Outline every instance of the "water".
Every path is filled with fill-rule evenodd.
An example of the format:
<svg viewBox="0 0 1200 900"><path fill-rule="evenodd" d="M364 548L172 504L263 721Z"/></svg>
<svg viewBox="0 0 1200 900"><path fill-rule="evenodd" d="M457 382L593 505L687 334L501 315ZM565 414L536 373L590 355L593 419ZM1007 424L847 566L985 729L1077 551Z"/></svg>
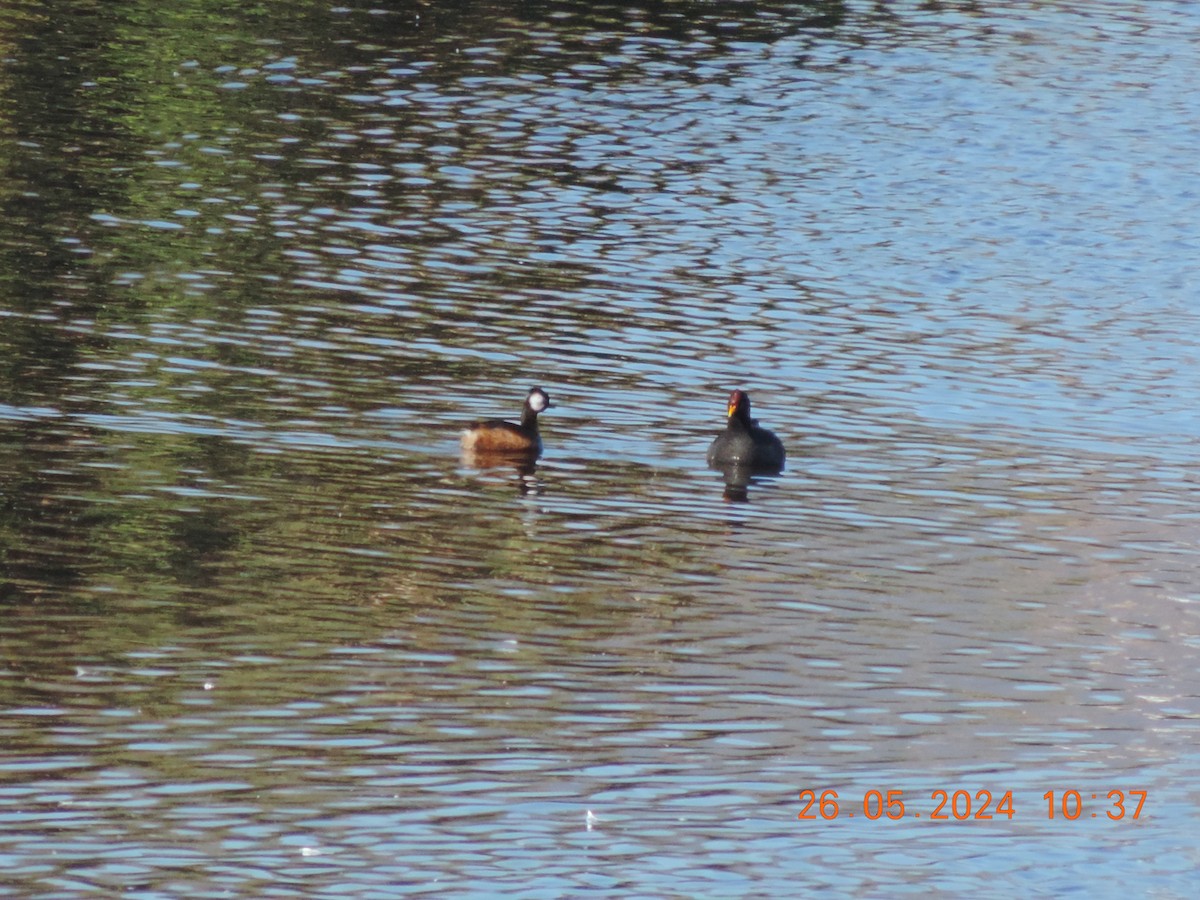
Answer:
<svg viewBox="0 0 1200 900"><path fill-rule="evenodd" d="M785 896L824 887L840 894L1192 895L1198 696L1195 252L1199 102L1189 89L1197 15L1190 4L675 4L647 7L556 4L264 5L223 16L132 2L48 20L6 12L0 326L0 867L18 895L253 896ZM532 384L550 391L545 454L533 471L469 465L458 457L457 429L472 418L512 416ZM732 490L703 461L735 385L790 450L785 473ZM802 790L839 792L839 816L802 820ZM871 791L903 791L904 820L870 819ZM976 815L987 789L993 819L954 818L968 797Z"/></svg>

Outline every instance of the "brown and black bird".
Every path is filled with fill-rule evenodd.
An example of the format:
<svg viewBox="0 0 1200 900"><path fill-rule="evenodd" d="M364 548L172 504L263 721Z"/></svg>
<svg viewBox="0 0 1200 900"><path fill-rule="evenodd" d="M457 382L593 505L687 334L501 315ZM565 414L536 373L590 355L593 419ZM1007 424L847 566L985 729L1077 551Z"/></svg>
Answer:
<svg viewBox="0 0 1200 900"><path fill-rule="evenodd" d="M464 451L481 455L516 455L539 456L542 451L542 442L538 427L538 414L551 406L547 392L538 387L531 389L526 397L519 424L497 419L475 422L468 426L462 433L461 444Z"/></svg>

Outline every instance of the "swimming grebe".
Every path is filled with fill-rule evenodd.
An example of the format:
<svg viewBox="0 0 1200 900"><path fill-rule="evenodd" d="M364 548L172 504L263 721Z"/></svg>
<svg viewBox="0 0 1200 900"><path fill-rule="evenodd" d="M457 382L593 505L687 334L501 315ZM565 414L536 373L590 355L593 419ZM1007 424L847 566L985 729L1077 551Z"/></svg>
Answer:
<svg viewBox="0 0 1200 900"><path fill-rule="evenodd" d="M548 394L539 387L531 390L526 397L519 424L497 419L472 423L462 432L461 445L464 450L482 454L513 454L540 455L542 448L537 419L539 413L551 406Z"/></svg>

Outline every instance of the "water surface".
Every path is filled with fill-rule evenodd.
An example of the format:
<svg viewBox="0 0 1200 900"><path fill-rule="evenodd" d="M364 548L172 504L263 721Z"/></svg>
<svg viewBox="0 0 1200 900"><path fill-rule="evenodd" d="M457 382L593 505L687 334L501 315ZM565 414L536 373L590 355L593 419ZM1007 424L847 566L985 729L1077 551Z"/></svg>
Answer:
<svg viewBox="0 0 1200 900"><path fill-rule="evenodd" d="M1197 339L1193 264L1199 105L1189 85L1197 15L1190 4L673 3L661 6L469 3L380 6L271 3L223 14L128 2L46 19L28 10L3 12L0 332L0 864L23 895L466 896L778 896L825 887L844 894L990 893L1190 896L1198 860L1191 832L1198 792ZM735 386L789 448L787 470L732 491L703 461ZM545 454L533 470L469 465L458 456L457 429L475 417L514 416L532 384L550 391ZM1013 794L1012 818L932 821L936 790ZM909 817L869 821L861 803L868 790L903 790ZM839 792L838 818L799 821L804 790ZM1147 792L1141 816L1112 819L1111 790ZM1067 790L1080 792L1080 818L1062 815Z"/></svg>

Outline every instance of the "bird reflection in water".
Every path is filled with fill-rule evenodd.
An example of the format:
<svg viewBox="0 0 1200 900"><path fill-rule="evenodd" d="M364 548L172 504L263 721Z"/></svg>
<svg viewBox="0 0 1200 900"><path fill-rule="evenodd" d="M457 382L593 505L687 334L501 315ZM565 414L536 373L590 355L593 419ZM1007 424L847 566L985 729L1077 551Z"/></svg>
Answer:
<svg viewBox="0 0 1200 900"><path fill-rule="evenodd" d="M723 493L723 499L730 502L749 502L749 488L751 484L768 482L781 473L783 467L757 467L740 464L730 464L722 466L712 466L722 473L725 486Z"/></svg>
<svg viewBox="0 0 1200 900"><path fill-rule="evenodd" d="M483 475L488 476L484 480L509 482L513 475L520 495L542 494L544 483L537 474L537 464L538 454L534 452L504 452L463 449L461 456L462 465L477 470Z"/></svg>

